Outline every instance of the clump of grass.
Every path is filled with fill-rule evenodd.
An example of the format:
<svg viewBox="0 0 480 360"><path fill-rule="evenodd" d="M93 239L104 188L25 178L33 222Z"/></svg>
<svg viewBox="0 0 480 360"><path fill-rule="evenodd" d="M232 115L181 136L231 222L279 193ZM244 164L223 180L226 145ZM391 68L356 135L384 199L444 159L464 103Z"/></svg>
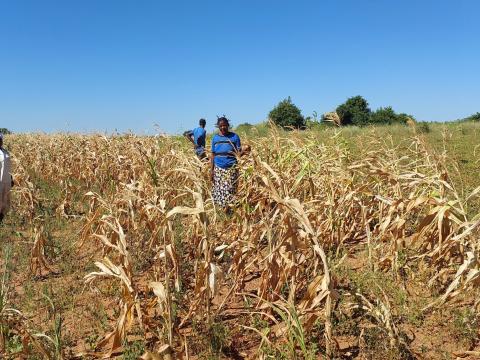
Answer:
<svg viewBox="0 0 480 360"><path fill-rule="evenodd" d="M474 309L468 308L461 309L457 309L453 310L453 322L451 322L451 330L454 337L458 340L465 343L469 347L477 343L480 339L480 335L479 331L480 325L480 316Z"/></svg>
<svg viewBox="0 0 480 360"><path fill-rule="evenodd" d="M123 344L124 350L122 356L122 360L135 360L139 359L141 355L145 354L145 342L143 341L133 341L131 342L124 342L124 346Z"/></svg>

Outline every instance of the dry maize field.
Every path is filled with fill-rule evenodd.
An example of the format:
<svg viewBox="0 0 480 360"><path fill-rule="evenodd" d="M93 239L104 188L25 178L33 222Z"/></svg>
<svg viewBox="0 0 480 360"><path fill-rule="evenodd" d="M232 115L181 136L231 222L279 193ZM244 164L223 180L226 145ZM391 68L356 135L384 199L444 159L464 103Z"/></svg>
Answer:
<svg viewBox="0 0 480 360"><path fill-rule="evenodd" d="M11 210L0 227L1 260L0 315L0 357L7 359L474 359L480 358L480 217L478 203L480 181L475 185L476 174L465 174L480 169L476 159L478 126L472 126L464 133L437 125L438 140L413 128L404 128L399 136L377 129L362 129L354 136L343 130L288 132L272 129L265 135L243 134L242 143L251 145L252 152L239 160L240 176L235 209L231 215L213 206L208 165L198 160L184 138L163 136L46 134L6 135L4 143L12 154L14 181ZM452 139L465 146L462 136L469 136L466 151L470 157L462 162L451 145ZM462 173L474 181L463 182Z"/></svg>

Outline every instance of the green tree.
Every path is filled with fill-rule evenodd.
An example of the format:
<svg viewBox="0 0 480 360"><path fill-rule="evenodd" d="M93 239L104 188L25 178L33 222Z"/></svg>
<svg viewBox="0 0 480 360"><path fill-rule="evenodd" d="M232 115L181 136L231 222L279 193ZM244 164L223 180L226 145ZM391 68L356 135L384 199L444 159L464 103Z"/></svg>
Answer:
<svg viewBox="0 0 480 360"><path fill-rule="evenodd" d="M376 111L371 113L370 119L370 123L375 124L391 124L395 122L396 122L396 117L397 115L393 110L391 106L383 108L381 107L376 110Z"/></svg>
<svg viewBox="0 0 480 360"><path fill-rule="evenodd" d="M253 125L247 122L241 124L236 127L235 131L246 132L250 130L253 126Z"/></svg>
<svg viewBox="0 0 480 360"><path fill-rule="evenodd" d="M409 120L410 121L416 122L416 118L412 115L404 113L401 113L397 115L397 119L400 123L407 124Z"/></svg>
<svg viewBox="0 0 480 360"><path fill-rule="evenodd" d="M345 103L338 106L336 112L340 118L342 125L353 125L362 126L367 125L370 121L371 110L368 106L368 102L361 96L356 96L348 99Z"/></svg>
<svg viewBox="0 0 480 360"><path fill-rule="evenodd" d="M408 119L411 117L406 114L402 113L403 114L398 114L392 109L393 108L389 106L384 108L381 107L371 114L369 123L374 124L406 124Z"/></svg>
<svg viewBox="0 0 480 360"><path fill-rule="evenodd" d="M480 121L480 112L478 112L468 117L467 119L473 121Z"/></svg>
<svg viewBox="0 0 480 360"><path fill-rule="evenodd" d="M300 109L293 103L290 96L279 103L275 108L271 110L269 114L269 118L276 124L284 128L305 128L305 120L301 113Z"/></svg>
<svg viewBox="0 0 480 360"><path fill-rule="evenodd" d="M11 134L11 131L6 128L0 128L0 133L5 134L3 135L10 134Z"/></svg>

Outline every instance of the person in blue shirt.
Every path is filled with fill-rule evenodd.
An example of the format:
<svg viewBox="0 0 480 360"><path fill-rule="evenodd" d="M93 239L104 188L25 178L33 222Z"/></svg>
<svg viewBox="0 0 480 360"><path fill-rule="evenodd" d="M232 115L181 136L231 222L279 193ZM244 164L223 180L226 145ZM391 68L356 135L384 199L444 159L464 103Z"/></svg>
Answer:
<svg viewBox="0 0 480 360"><path fill-rule="evenodd" d="M212 137L211 152L211 168L212 194L213 200L215 204L223 208L228 208L232 202L237 189L238 175L237 162L239 157L245 153L247 149L242 150L241 141L238 135L233 132L229 131L230 124L228 119L224 116L217 119L217 126L220 132Z"/></svg>
<svg viewBox="0 0 480 360"><path fill-rule="evenodd" d="M206 120L202 118L199 121L199 127L189 131L184 132L184 136L194 145L195 152L198 157L202 160L207 159L207 156L205 151L206 137L206 132L205 128L206 124Z"/></svg>

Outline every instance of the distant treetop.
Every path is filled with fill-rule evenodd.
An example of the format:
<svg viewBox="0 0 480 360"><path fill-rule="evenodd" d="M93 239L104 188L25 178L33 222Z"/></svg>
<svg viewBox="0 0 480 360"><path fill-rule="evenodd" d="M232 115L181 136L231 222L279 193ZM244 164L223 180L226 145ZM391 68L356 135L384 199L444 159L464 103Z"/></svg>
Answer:
<svg viewBox="0 0 480 360"><path fill-rule="evenodd" d="M305 120L300 110L292 101L290 97L283 100L273 109L269 112L269 117L275 124L284 128L294 128L301 129L305 128Z"/></svg>
<svg viewBox="0 0 480 360"><path fill-rule="evenodd" d="M367 125L370 121L370 117L371 111L366 100L361 96L356 96L348 99L345 103L338 106L336 112L340 119L342 125L355 125L360 126Z"/></svg>
<svg viewBox="0 0 480 360"><path fill-rule="evenodd" d="M473 121L480 121L480 112L476 112L478 113L473 114L467 118L468 120Z"/></svg>
<svg viewBox="0 0 480 360"><path fill-rule="evenodd" d="M361 96L350 97L345 103L338 106L335 113L327 113L321 118L325 121L330 121L338 125L354 125L359 126L389 124L406 124L410 121L414 121L414 117L404 113L397 114L391 106L381 107L372 112L367 101ZM331 116L336 113L338 120Z"/></svg>

